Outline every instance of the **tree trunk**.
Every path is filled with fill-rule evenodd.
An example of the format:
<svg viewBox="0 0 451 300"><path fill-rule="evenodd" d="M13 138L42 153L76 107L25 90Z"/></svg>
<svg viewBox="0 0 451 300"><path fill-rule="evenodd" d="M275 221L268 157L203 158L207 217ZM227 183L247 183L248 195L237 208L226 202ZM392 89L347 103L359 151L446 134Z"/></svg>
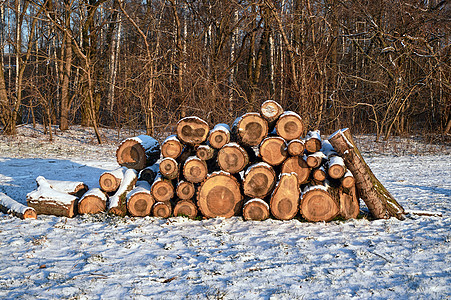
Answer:
<svg viewBox="0 0 451 300"><path fill-rule="evenodd" d="M250 166L245 173L243 184L244 195L253 198L259 198L263 199L271 193L275 185L276 181L276 174L273 167L266 163L262 162Z"/></svg>
<svg viewBox="0 0 451 300"><path fill-rule="evenodd" d="M100 213L106 211L107 195L98 188L93 188L84 194L82 198L79 200L78 207L78 214L95 214Z"/></svg>
<svg viewBox="0 0 451 300"><path fill-rule="evenodd" d="M129 138L121 142L116 152L117 161L119 165L129 168L132 168L137 170L141 170L148 166L153 165L160 157L160 151L159 142L151 136L144 135L140 135L135 137Z"/></svg>
<svg viewBox="0 0 451 300"><path fill-rule="evenodd" d="M28 207L14 200L5 194L1 192L0 193L0 211L6 214L11 214L21 219L26 219L30 218L32 219L36 219L37 217L36 211L31 207Z"/></svg>
<svg viewBox="0 0 451 300"><path fill-rule="evenodd" d="M298 211L299 203L299 189L298 180L294 173L287 174L285 173L280 176L280 180L277 184L271 197L270 204L270 208L272 215L276 218L280 220L287 220L291 219L295 217Z"/></svg>
<svg viewBox="0 0 451 300"><path fill-rule="evenodd" d="M88 190L88 186L84 183L79 181L70 181L50 180L46 179L46 181L50 184L51 188L57 191L70 194L75 196L79 198L85 194Z"/></svg>
<svg viewBox="0 0 451 300"><path fill-rule="evenodd" d="M259 147L259 155L263 161L271 165L272 166L276 166L282 164L288 156L287 149L287 145L285 140L281 137L276 136L274 137L268 137L262 141Z"/></svg>
<svg viewBox="0 0 451 300"><path fill-rule="evenodd" d="M270 208L268 204L263 200L259 198L254 198L249 200L244 204L243 209L243 218L246 220L262 221L268 219L270 215Z"/></svg>
<svg viewBox="0 0 451 300"><path fill-rule="evenodd" d="M357 196L357 192L355 186L353 186L349 189L342 186L339 191L340 199L339 201L340 205L340 215L344 218L346 219L357 218L358 215L360 211L359 204L359 200Z"/></svg>

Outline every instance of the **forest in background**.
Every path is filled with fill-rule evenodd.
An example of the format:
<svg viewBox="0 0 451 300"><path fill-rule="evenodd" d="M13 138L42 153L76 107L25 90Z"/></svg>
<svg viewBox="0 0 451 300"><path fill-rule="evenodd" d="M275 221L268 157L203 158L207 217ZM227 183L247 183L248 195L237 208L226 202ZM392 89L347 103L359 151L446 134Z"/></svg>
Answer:
<svg viewBox="0 0 451 300"><path fill-rule="evenodd" d="M360 133L376 133L377 139L387 139L392 135L419 133L449 134L451 128L450 73L451 5L448 1L426 0L283 0L279 1L199 0L0 0L0 43L2 51L0 62L0 134L14 135L18 124L39 122L49 128L57 123L62 131L75 124L94 127L99 144L103 141L98 127L131 128L145 128L147 133L171 130L182 116L197 115L212 124L220 122L229 123L246 111L257 111L264 100L274 99L286 109L301 114L307 129L330 131L347 126Z"/></svg>

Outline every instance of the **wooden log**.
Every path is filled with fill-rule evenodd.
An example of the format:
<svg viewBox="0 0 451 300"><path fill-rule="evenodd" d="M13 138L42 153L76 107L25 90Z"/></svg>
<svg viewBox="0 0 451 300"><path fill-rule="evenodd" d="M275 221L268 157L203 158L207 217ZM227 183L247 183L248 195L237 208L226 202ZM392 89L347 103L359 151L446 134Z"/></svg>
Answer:
<svg viewBox="0 0 451 300"><path fill-rule="evenodd" d="M175 159L170 157L166 157L161 160L159 164L159 171L162 176L166 178L171 180L177 178L179 175L179 165Z"/></svg>
<svg viewBox="0 0 451 300"><path fill-rule="evenodd" d="M268 219L270 215L270 208L268 204L263 200L259 198L254 198L249 200L244 204L243 209L243 218L246 220L262 221Z"/></svg>
<svg viewBox="0 0 451 300"><path fill-rule="evenodd" d="M108 213L123 217L127 214L126 196L128 192L134 188L137 178L138 173L133 169L127 169L124 174L124 177L118 189L113 196L109 197Z"/></svg>
<svg viewBox="0 0 451 300"><path fill-rule="evenodd" d="M185 216L191 219L195 219L197 217L198 213L198 209L196 205L192 200L188 199L184 200L181 200L177 202L174 208L174 216Z"/></svg>
<svg viewBox="0 0 451 300"><path fill-rule="evenodd" d="M181 154L183 150L183 146L181 142L177 137L176 135L170 135L170 136L166 138L163 142L161 146L161 153L163 157L164 158L169 157L174 159L178 158Z"/></svg>
<svg viewBox="0 0 451 300"><path fill-rule="evenodd" d="M338 215L339 211L339 202L338 189L332 189L325 181L325 185L319 185L307 186L304 190L301 197L300 206L300 211L302 215L306 220L314 222L323 221L330 221Z"/></svg>
<svg viewBox="0 0 451 300"><path fill-rule="evenodd" d="M259 155L263 161L271 165L272 166L276 166L282 164L285 159L286 159L288 155L286 141L282 137L272 136L273 137L268 137L263 140L259 147Z"/></svg>
<svg viewBox="0 0 451 300"><path fill-rule="evenodd" d="M249 197L254 198L264 198L271 193L275 185L276 181L276 174L272 166L264 162L261 162L250 166L246 171L244 176L243 187L244 194Z"/></svg>
<svg viewBox="0 0 451 300"><path fill-rule="evenodd" d="M345 168L344 160L339 156L329 156L328 158L327 167L328 165L328 169L327 171L329 176L334 179L339 179L343 177L346 171L346 166Z"/></svg>
<svg viewBox="0 0 451 300"><path fill-rule="evenodd" d="M348 189L354 186L355 184L355 180L352 174L348 169L346 172L340 180L341 181L341 185L345 188L349 188Z"/></svg>
<svg viewBox="0 0 451 300"><path fill-rule="evenodd" d="M118 148L116 152L117 161L119 165L125 167L134 169L139 171L143 169L147 166L153 165L160 157L160 146L158 141L152 137L147 135L140 135L135 137L129 138L122 141Z"/></svg>
<svg viewBox="0 0 451 300"><path fill-rule="evenodd" d="M318 152L321 149L322 145L322 141L319 130L314 130L316 131L309 131L306 136L305 143L305 148L307 152L312 153Z"/></svg>
<svg viewBox="0 0 451 300"><path fill-rule="evenodd" d="M327 175L326 170L324 167L325 166L320 166L320 167L313 170L312 172L312 176L316 183L324 182L326 179Z"/></svg>
<svg viewBox="0 0 451 300"><path fill-rule="evenodd" d="M156 163L154 165L147 167L143 169L139 172L138 180L144 180L148 182L150 184L152 184L159 172L159 165L160 164Z"/></svg>
<svg viewBox="0 0 451 300"><path fill-rule="evenodd" d="M284 161L281 169L281 173L290 173L294 172L296 175L298 182L299 186L303 184L307 183L308 180L311 172L311 168L308 166L306 162L302 156L294 156L288 158Z"/></svg>
<svg viewBox="0 0 451 300"><path fill-rule="evenodd" d="M27 194L27 204L35 210L38 215L42 214L59 216L72 217L76 215L77 211L77 207L78 197L62 192L54 190L48 182L43 176L39 176L35 179L39 187L37 189Z"/></svg>
<svg viewBox="0 0 451 300"><path fill-rule="evenodd" d="M157 203L158 202L162 202L169 201L174 195L174 186L171 180L166 179L160 175L157 175L156 179L155 180L151 186L151 194Z"/></svg>
<svg viewBox="0 0 451 300"><path fill-rule="evenodd" d="M183 175L186 180L193 183L197 183L201 182L206 178L208 174L208 170L206 162L202 160L195 156L191 156L186 160L184 165L183 166Z"/></svg>
<svg viewBox="0 0 451 300"><path fill-rule="evenodd" d="M304 142L303 140L297 139L293 139L288 143L287 148L288 154L291 156L298 156L303 154L305 149Z"/></svg>
<svg viewBox="0 0 451 300"><path fill-rule="evenodd" d="M217 154L217 150L209 145L199 145L196 150L196 156L200 159L206 161L210 160L215 158Z"/></svg>
<svg viewBox="0 0 451 300"><path fill-rule="evenodd" d="M152 210L152 215L155 217L165 218L169 218L172 214L172 206L170 202L168 201L165 201L161 202L156 202L153 207Z"/></svg>
<svg viewBox="0 0 451 300"><path fill-rule="evenodd" d="M52 180L46 179L49 184L50 184L51 188L60 192L67 193L71 195L73 195L79 198L90 189L88 187L84 182L78 181L70 181Z"/></svg>
<svg viewBox="0 0 451 300"><path fill-rule="evenodd" d="M223 147L223 146L231 141L231 133L230 128L227 124L222 123L216 124L209 134L208 139L210 146L216 149L219 149Z"/></svg>
<svg viewBox="0 0 451 300"><path fill-rule="evenodd" d="M150 216L152 208L155 203L155 201L150 192L151 188L150 184L146 181L137 181L135 187L129 192L128 192L126 197L127 201L127 209L130 215L138 217Z"/></svg>
<svg viewBox="0 0 451 300"><path fill-rule="evenodd" d="M304 131L304 127L302 119L297 113L290 111L286 111L279 117L276 123L275 128L278 135L283 138L287 141L290 141L294 139L299 139Z"/></svg>
<svg viewBox="0 0 451 300"><path fill-rule="evenodd" d="M259 145L263 139L267 136L268 132L268 123L259 113L251 112L243 115L235 120L232 126L232 134L233 140L237 142L241 145L250 147Z"/></svg>
<svg viewBox="0 0 451 300"><path fill-rule="evenodd" d="M6 214L10 214L21 219L36 219L37 217L36 210L31 207L26 206L16 201L7 195L1 192L0 193L0 211Z"/></svg>
<svg viewBox="0 0 451 300"><path fill-rule="evenodd" d="M321 151L319 151L309 155L305 158L308 166L312 168L317 168L325 161L326 157Z"/></svg>
<svg viewBox="0 0 451 300"><path fill-rule="evenodd" d="M83 196L79 201L78 206L78 214L95 214L100 213L106 211L107 197L101 189L97 188L93 188L86 192Z"/></svg>
<svg viewBox="0 0 451 300"><path fill-rule="evenodd" d="M385 218L395 217L399 219L404 219L404 209L393 197L376 177L364 160L350 133L349 129L342 129L331 135L328 139L336 151L344 160L346 167L350 170L354 177L358 194L365 203L373 217L378 219Z"/></svg>
<svg viewBox="0 0 451 300"><path fill-rule="evenodd" d="M99 184L101 189L106 192L109 193L116 192L119 187L123 179L126 168L121 167L114 170L108 171L102 173L99 179Z"/></svg>
<svg viewBox="0 0 451 300"><path fill-rule="evenodd" d="M183 200L187 200L193 198L196 190L194 184L191 182L182 180L178 182L176 189L176 194L179 199Z"/></svg>
<svg viewBox="0 0 451 300"><path fill-rule="evenodd" d="M295 173L281 173L280 179L275 188L271 196L270 203L270 209L273 216L278 219L283 220L288 220L294 218L298 212L300 191L299 190L298 180Z"/></svg>
<svg viewBox="0 0 451 300"><path fill-rule="evenodd" d="M239 172L243 170L250 162L250 158L249 151L243 147L236 143L232 142L225 145L219 150L217 158L217 162L221 170L234 174Z"/></svg>
<svg viewBox="0 0 451 300"><path fill-rule="evenodd" d="M209 175L203 183L199 187L197 195L197 204L202 214L206 217L223 217L228 218L238 214L242 210L243 198L240 189L240 185L236 178L228 173L221 171L215 172Z"/></svg>
<svg viewBox="0 0 451 300"><path fill-rule="evenodd" d="M343 218L348 219L354 218L355 220L359 214L360 209L359 204L359 198L358 200L356 189L354 185L350 188L346 188L342 186L340 188L340 195L339 202L340 210L340 214Z"/></svg>
<svg viewBox="0 0 451 300"><path fill-rule="evenodd" d="M271 128L273 124L274 125L277 120L284 112L284 110L280 104L273 100L268 100L264 102L263 102L260 108L260 113L263 118L267 120L267 121Z"/></svg>
<svg viewBox="0 0 451 300"><path fill-rule="evenodd" d="M200 118L195 116L189 116L182 119L178 121L176 128L176 133L179 140L184 144L193 146L198 145L204 142L207 138L209 131L209 126L207 122Z"/></svg>

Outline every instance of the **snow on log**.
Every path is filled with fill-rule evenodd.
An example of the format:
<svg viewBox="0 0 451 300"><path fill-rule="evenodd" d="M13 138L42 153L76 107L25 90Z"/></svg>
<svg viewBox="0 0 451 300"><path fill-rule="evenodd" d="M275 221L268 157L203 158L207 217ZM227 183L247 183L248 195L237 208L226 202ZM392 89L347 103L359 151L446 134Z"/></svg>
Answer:
<svg viewBox="0 0 451 300"><path fill-rule="evenodd" d="M126 197L127 201L127 209L130 215L140 217L149 216L155 201L150 192L151 188L150 184L146 181L137 181L135 187L129 192L128 192Z"/></svg>
<svg viewBox="0 0 451 300"><path fill-rule="evenodd" d="M80 181L70 181L52 180L46 179L49 184L50 184L51 188L60 192L67 193L71 195L73 195L79 198L85 193L88 191L88 186L84 183Z"/></svg>
<svg viewBox="0 0 451 300"><path fill-rule="evenodd" d="M126 198L127 192L133 189L135 184L137 180L137 172L133 169L127 169L125 173L124 172L124 177L122 181L120 186L114 195L109 198L108 213L116 215L123 217L127 214Z"/></svg>
<svg viewBox="0 0 451 300"><path fill-rule="evenodd" d="M288 158L283 162L281 170L281 173L295 173L298 181L299 186L303 184L307 183L308 180L311 172L311 168L308 166L306 162L302 156L294 156Z"/></svg>
<svg viewBox="0 0 451 300"><path fill-rule="evenodd" d="M264 102L263 102L260 108L260 112L262 117L266 119L270 127L274 127L275 123L280 116L284 113L284 110L280 104L273 100L268 100Z"/></svg>
<svg viewBox="0 0 451 300"><path fill-rule="evenodd" d="M310 153L314 153L320 150L322 146L322 141L319 130L314 130L316 131L309 131L306 136L305 143L305 149Z"/></svg>
<svg viewBox="0 0 451 300"><path fill-rule="evenodd" d="M266 120L262 118L260 114L255 112L249 112L240 117L235 120L232 126L232 134L233 140L237 142L241 145L250 147L259 145L263 139L267 136L268 132L268 124Z"/></svg>
<svg viewBox="0 0 451 300"><path fill-rule="evenodd" d="M303 154L305 149L304 141L299 139L293 139L288 143L287 148L288 154L291 156L298 156Z"/></svg>
<svg viewBox="0 0 451 300"><path fill-rule="evenodd" d="M307 186L304 190L301 197L300 204L300 211L302 215L306 220L315 222L322 221L329 221L336 217L340 213L339 206L339 199L338 190L330 187L326 181L323 185L319 185Z"/></svg>
<svg viewBox="0 0 451 300"><path fill-rule="evenodd" d="M36 219L37 217L36 211L31 207L26 206L16 201L2 192L0 192L0 211L6 214L11 214L21 219Z"/></svg>
<svg viewBox="0 0 451 300"><path fill-rule="evenodd" d="M194 184L191 182L182 180L178 182L176 189L176 194L179 199L186 200L193 198L196 190Z"/></svg>
<svg viewBox="0 0 451 300"><path fill-rule="evenodd" d="M339 191L340 215L344 218L346 219L357 218L358 215L360 210L359 203L355 186L353 186L350 188L346 188L342 186L341 186Z"/></svg>
<svg viewBox="0 0 451 300"><path fill-rule="evenodd" d="M122 141L117 150L116 155L118 164L124 167L131 168L139 171L143 169L147 166L154 164L160 157L160 146L158 141L152 137L147 135L140 135L135 137L129 138Z"/></svg>
<svg viewBox="0 0 451 300"><path fill-rule="evenodd" d="M101 189L97 188L92 188L84 194L82 198L78 201L78 214L95 214L100 213L106 211L107 196L105 194Z"/></svg>
<svg viewBox="0 0 451 300"><path fill-rule="evenodd" d="M275 188L271 196L270 203L270 208L272 215L276 218L280 220L287 220L291 219L295 217L298 211L299 203L299 198L300 194L297 177L295 173L283 173L280 175L280 179Z"/></svg>
<svg viewBox="0 0 451 300"><path fill-rule="evenodd" d="M189 199L184 199L186 200L179 200L176 204L174 208L173 215L176 216L185 216L191 219L195 219L196 218L198 214L198 210L196 205L193 201Z"/></svg>
<svg viewBox="0 0 451 300"><path fill-rule="evenodd" d="M99 184L101 189L106 192L109 193L115 192L119 187L123 179L126 168L122 167L111 171L107 171L101 174L101 175L99 179Z"/></svg>
<svg viewBox="0 0 451 300"><path fill-rule="evenodd" d="M254 151L251 149L247 150L247 149L236 143L232 142L225 145L219 150L217 158L217 162L221 170L233 174L237 173L241 171L250 163L252 154L251 151Z"/></svg>
<svg viewBox="0 0 451 300"><path fill-rule="evenodd" d="M164 158L169 157L175 159L179 157L182 152L183 148L183 146L181 142L177 137L176 135L171 135L164 140L161 146L161 153Z"/></svg>
<svg viewBox="0 0 451 300"><path fill-rule="evenodd" d="M165 218L169 218L172 214L172 206L170 202L168 201L164 201L155 203L152 209L152 215L155 217Z"/></svg>
<svg viewBox="0 0 451 300"><path fill-rule="evenodd" d="M200 159L196 156L190 156L185 162L183 166L183 175L186 180L193 183L198 183L202 181L206 178L208 174L208 170L206 162Z"/></svg>
<svg viewBox="0 0 451 300"><path fill-rule="evenodd" d="M270 215L270 208L268 204L263 200L259 198L254 198L247 201L246 202L243 207L243 218L246 220L262 221L268 219Z"/></svg>
<svg viewBox="0 0 451 300"><path fill-rule="evenodd" d="M159 165L160 164L156 163L151 166L147 167L143 169L139 172L138 180L144 180L148 182L150 184L152 184L156 177L159 172Z"/></svg>
<svg viewBox="0 0 451 300"><path fill-rule="evenodd" d="M193 146L198 145L204 142L207 138L209 131L209 126L207 122L200 118L195 116L189 116L182 119L178 121L176 128L176 133L179 140L184 144Z"/></svg>
<svg viewBox="0 0 451 300"><path fill-rule="evenodd" d="M166 178L171 180L177 178L179 175L179 165L175 159L170 157L165 157L160 161L159 166L159 171L162 176Z"/></svg>
<svg viewBox="0 0 451 300"><path fill-rule="evenodd" d="M230 127L226 124L222 123L218 123L220 124L215 125L213 129L210 132L208 137L208 141L211 147L218 149L222 148L225 144L229 143L231 139L231 134Z"/></svg>
<svg viewBox="0 0 451 300"><path fill-rule="evenodd" d="M259 146L259 155L263 161L273 166L279 165L288 157L287 146L286 141L281 137L275 136L271 136L273 137L268 137L263 140Z"/></svg>
<svg viewBox="0 0 451 300"><path fill-rule="evenodd" d="M78 197L62 192L53 189L46 179L42 176L38 176L36 180L38 187L37 189L27 194L27 202L28 206L33 207L38 215L42 214L59 216L72 217L77 213L77 205Z"/></svg>
<svg viewBox="0 0 451 300"><path fill-rule="evenodd" d="M244 176L243 187L244 195L253 198L265 198L273 189L275 185L276 181L276 174L272 166L264 162L261 162L250 166L246 171Z"/></svg>
<svg viewBox="0 0 451 300"><path fill-rule="evenodd" d="M329 156L327 164L328 168L328 174L331 178L335 179L339 179L343 177L346 171L346 167L343 159L339 156Z"/></svg>
<svg viewBox="0 0 451 300"><path fill-rule="evenodd" d="M202 214L206 217L224 217L228 218L238 214L241 211L243 198L240 189L240 185L237 180L231 174L221 171L215 172L209 175L203 183L199 186L197 197L197 204Z"/></svg>
<svg viewBox="0 0 451 300"><path fill-rule="evenodd" d="M160 202L169 201L174 195L174 187L173 182L169 180L164 178L160 175L157 175L156 179L155 180L151 186L151 193L156 202Z"/></svg>
<svg viewBox="0 0 451 300"><path fill-rule="evenodd" d="M304 127L302 119L297 113L290 111L286 111L279 117L276 123L275 128L278 135L286 140L286 141L290 141L294 139L299 139L303 133Z"/></svg>
<svg viewBox="0 0 451 300"><path fill-rule="evenodd" d="M404 208L399 204L382 184L375 176L364 160L352 137L350 130L346 128L346 129L339 130L333 134L328 139L336 151L344 160L346 166L354 176L357 190L360 197L366 204L373 217L378 219L385 218L395 217L399 219L404 219Z"/></svg>

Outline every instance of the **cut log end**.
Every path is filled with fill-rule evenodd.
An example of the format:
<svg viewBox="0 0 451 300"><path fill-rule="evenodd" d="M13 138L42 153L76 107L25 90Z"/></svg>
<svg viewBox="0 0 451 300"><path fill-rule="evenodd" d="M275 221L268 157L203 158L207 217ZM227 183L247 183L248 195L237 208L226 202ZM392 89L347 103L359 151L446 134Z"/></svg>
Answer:
<svg viewBox="0 0 451 300"><path fill-rule="evenodd" d="M169 201L174 195L174 187L171 181L162 179L157 179L152 185L151 190L151 194L155 200L160 202Z"/></svg>
<svg viewBox="0 0 451 300"><path fill-rule="evenodd" d="M154 163L159 159L160 155L160 149L158 141L151 137L146 135L141 135L136 137L127 139L122 142L119 146L116 152L117 161L120 166L126 167L130 169L141 170L145 168L145 167Z"/></svg>
<svg viewBox="0 0 451 300"><path fill-rule="evenodd" d="M246 113L237 120L235 122L232 128L233 133L239 143L246 146L256 146L260 144L263 139L267 136L268 132L268 124L266 120L261 117L259 113Z"/></svg>
<svg viewBox="0 0 451 300"><path fill-rule="evenodd" d="M235 143L229 143L219 150L217 160L219 166L222 170L233 174L237 173L241 171L248 165L249 161L249 156L246 150L239 145Z"/></svg>
<svg viewBox="0 0 451 300"><path fill-rule="evenodd" d="M261 199L257 198L256 199L252 199L246 202L246 203L243 208L243 218L246 220L262 221L268 219L270 215L269 207L270 206Z"/></svg>
<svg viewBox="0 0 451 300"><path fill-rule="evenodd" d="M23 219L37 219L37 215L35 210L31 208L30 208L26 210L25 211L22 216Z"/></svg>
<svg viewBox="0 0 451 300"><path fill-rule="evenodd" d="M229 126L226 124L221 124L221 123L216 125L210 133L208 139L210 146L216 149L218 149L222 148L225 144L229 143L231 138L231 134Z"/></svg>
<svg viewBox="0 0 451 300"><path fill-rule="evenodd" d="M298 185L305 184L308 180L311 172L311 168L310 168L302 157L298 156L293 156L295 157L290 157L286 159L282 166L282 173L290 173L294 172L296 175L298 181Z"/></svg>
<svg viewBox="0 0 451 300"><path fill-rule="evenodd" d="M166 157L160 162L159 167L160 174L166 178L171 179L175 179L179 174L179 167L177 162L174 158Z"/></svg>
<svg viewBox="0 0 451 300"><path fill-rule="evenodd" d="M276 174L274 170L270 165L263 163L259 163L259 164L251 166L246 173L244 179L243 186L244 194L249 197L254 198L265 198L273 189L275 185L276 179Z"/></svg>
<svg viewBox="0 0 451 300"><path fill-rule="evenodd" d="M275 128L278 135L288 141L299 138L302 134L304 129L303 123L301 117L297 114L293 112L286 112L281 115L277 121Z"/></svg>
<svg viewBox="0 0 451 300"><path fill-rule="evenodd" d="M287 145L284 139L280 137L269 137L262 141L259 147L259 154L263 161L273 166L279 165L286 159L288 154L287 151Z"/></svg>
<svg viewBox="0 0 451 300"><path fill-rule="evenodd" d="M183 174L186 180L193 183L198 183L204 180L208 174L208 169L206 163L202 160L197 157L190 157L185 163L183 167Z"/></svg>
<svg viewBox="0 0 451 300"><path fill-rule="evenodd" d="M163 157L168 157L173 158L175 159L179 157L182 152L183 148L183 146L179 139L178 139L174 136L170 136L162 143L161 148L161 153Z"/></svg>
<svg viewBox="0 0 451 300"><path fill-rule="evenodd" d="M151 214L152 206L154 205L155 201L152 196L148 193L136 193L131 196L128 200L127 203L127 209L130 214L130 215L140 217L148 216Z"/></svg>
<svg viewBox="0 0 451 300"><path fill-rule="evenodd" d="M198 145L204 142L207 138L209 131L209 126L207 122L198 117L190 116L191 117L186 117L180 120L177 124L176 130L177 136L180 141L185 144L195 146L193 145Z"/></svg>
<svg viewBox="0 0 451 300"><path fill-rule="evenodd" d="M301 200L300 209L301 213L306 220L314 222L323 221L330 221L339 214L339 208L337 203L327 191L323 189L313 189L303 194Z"/></svg>
<svg viewBox="0 0 451 300"><path fill-rule="evenodd" d="M196 189L193 183L188 181L180 181L178 185L177 186L176 191L177 197L183 200L187 200L193 198L195 194Z"/></svg>
<svg viewBox="0 0 451 300"><path fill-rule="evenodd" d="M194 219L196 218L198 214L198 210L196 204L191 200L182 200L178 201L174 208L174 216L185 216L189 218Z"/></svg>
<svg viewBox="0 0 451 300"><path fill-rule="evenodd" d="M289 174L282 174L280 180L277 185L271 197L270 204L270 208L272 215L276 218L280 220L287 220L291 219L295 217L298 211L299 203L299 190L297 178L294 173Z"/></svg>
<svg viewBox="0 0 451 300"><path fill-rule="evenodd" d="M171 216L172 212L172 207L170 203L166 201L167 202L159 202L155 203L152 209L152 215L156 217L164 218L168 218Z"/></svg>
<svg viewBox="0 0 451 300"><path fill-rule="evenodd" d="M83 197L80 201L78 205L78 210L79 214L95 214L103 212L107 211L106 210L106 201L95 195L90 195Z"/></svg>
<svg viewBox="0 0 451 300"><path fill-rule="evenodd" d="M284 111L282 107L276 101L272 100L268 100L263 103L262 104L260 109L261 113L261 116L267 120L269 122L273 122L277 120L283 113Z"/></svg>
<svg viewBox="0 0 451 300"><path fill-rule="evenodd" d="M303 141L298 139L294 139L288 143L287 150L290 156L298 156L303 154L305 149L304 143Z"/></svg>
<svg viewBox="0 0 451 300"><path fill-rule="evenodd" d="M105 172L101 175L99 179L99 184L101 189L107 193L114 192L119 188L121 182L121 178L117 178L114 174Z"/></svg>

